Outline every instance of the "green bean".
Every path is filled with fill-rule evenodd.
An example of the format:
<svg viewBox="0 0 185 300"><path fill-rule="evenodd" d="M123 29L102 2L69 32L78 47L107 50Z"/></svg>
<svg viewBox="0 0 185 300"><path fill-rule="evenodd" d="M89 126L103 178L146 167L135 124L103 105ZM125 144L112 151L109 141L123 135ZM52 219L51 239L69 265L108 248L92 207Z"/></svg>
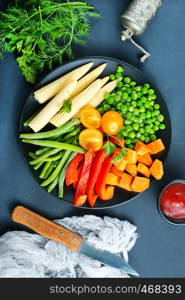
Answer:
<svg viewBox="0 0 185 300"><path fill-rule="evenodd" d="M46 162L40 174L39 173L39 178L44 179L45 179L45 176L48 170L52 163L52 161L48 161L50 162Z"/></svg>
<svg viewBox="0 0 185 300"><path fill-rule="evenodd" d="M43 160L46 162L50 162L59 160L63 155L63 152L59 153L58 155L49 157Z"/></svg>
<svg viewBox="0 0 185 300"><path fill-rule="evenodd" d="M78 128L74 128L76 129L66 135L63 139L64 142L65 140L65 142L69 139L77 135L80 131L80 127L76 127Z"/></svg>
<svg viewBox="0 0 185 300"><path fill-rule="evenodd" d="M49 147L45 147L43 148L42 148L38 150L35 152L36 156L38 156L49 151L51 149Z"/></svg>
<svg viewBox="0 0 185 300"><path fill-rule="evenodd" d="M37 111L36 113L35 113L24 122L23 125L25 127L29 126L28 125L32 120L38 113Z"/></svg>
<svg viewBox="0 0 185 300"><path fill-rule="evenodd" d="M35 159L36 157L35 153L31 152L28 153L28 154L30 158Z"/></svg>
<svg viewBox="0 0 185 300"><path fill-rule="evenodd" d="M79 134L78 136L77 134L77 136L70 139L66 141L69 145L70 144L78 145Z"/></svg>
<svg viewBox="0 0 185 300"><path fill-rule="evenodd" d="M75 157L76 153L71 153L60 174L59 179L59 187L58 196L59 198L63 198L64 192L64 183L66 171L69 164L72 160Z"/></svg>
<svg viewBox="0 0 185 300"><path fill-rule="evenodd" d="M51 173L56 167L58 163L59 162L52 162L50 166L46 172L44 178L42 179L47 179Z"/></svg>
<svg viewBox="0 0 185 300"><path fill-rule="evenodd" d="M37 170L43 165L44 161L40 161L42 162L38 162L35 166L34 164L34 168L33 166L34 170Z"/></svg>
<svg viewBox="0 0 185 300"><path fill-rule="evenodd" d="M33 139L46 139L48 138L61 136L61 135L71 131L71 127L72 128L80 123L80 120L78 119L74 119L57 128L46 132L32 133L29 134L29 133L20 134L20 138Z"/></svg>
<svg viewBox="0 0 185 300"><path fill-rule="evenodd" d="M43 160L45 159L49 156L56 154L61 151L58 149L54 149L50 150L48 152L44 153L28 163L31 165L34 165L41 161L45 161Z"/></svg>
<svg viewBox="0 0 185 300"><path fill-rule="evenodd" d="M53 190L57 185L59 181L59 176L57 176L54 180L48 187L48 193L51 193Z"/></svg>
<svg viewBox="0 0 185 300"><path fill-rule="evenodd" d="M29 143L35 145L48 147L55 148L62 150L67 150L79 153L85 153L85 150L82 148L78 146L73 145L65 143L61 143L56 141L46 140L35 140L23 139L22 142L27 143Z"/></svg>
<svg viewBox="0 0 185 300"><path fill-rule="evenodd" d="M65 151L65 152L62 158L56 168L51 174L45 181L41 183L41 186L46 186L53 182L54 179L58 176L66 162L71 153L71 151Z"/></svg>
<svg viewBox="0 0 185 300"><path fill-rule="evenodd" d="M38 156L49 151L51 149L49 147L45 147L43 148L42 146L42 148L36 151L35 154ZM58 138L57 141L61 141L61 138Z"/></svg>

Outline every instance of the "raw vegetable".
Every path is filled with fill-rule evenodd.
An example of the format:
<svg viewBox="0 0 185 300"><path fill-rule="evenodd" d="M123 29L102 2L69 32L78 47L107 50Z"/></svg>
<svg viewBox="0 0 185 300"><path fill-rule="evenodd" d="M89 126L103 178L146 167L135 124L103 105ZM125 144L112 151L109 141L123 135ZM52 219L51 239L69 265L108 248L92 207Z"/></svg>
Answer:
<svg viewBox="0 0 185 300"><path fill-rule="evenodd" d="M91 150L94 149L96 151L100 149L102 147L103 143L103 136L101 132L99 130L95 129L86 129L82 131L81 132L79 136L79 143L81 146L82 147L87 150Z"/></svg>
<svg viewBox="0 0 185 300"><path fill-rule="evenodd" d="M120 177L119 177L116 175L110 172L109 172L106 178L106 184L111 185L117 186L119 183Z"/></svg>
<svg viewBox="0 0 185 300"><path fill-rule="evenodd" d="M44 147L42 147L34 153L36 154L34 155L38 156L44 153L45 153L51 149L47 147L42 148Z"/></svg>
<svg viewBox="0 0 185 300"><path fill-rule="evenodd" d="M151 143L147 145L147 147L150 151L151 154L156 154L164 150L165 148L165 147L161 139L157 139L159 140L154 141Z"/></svg>
<svg viewBox="0 0 185 300"><path fill-rule="evenodd" d="M119 170L123 172L124 171L126 167L128 162L126 162L128 161L123 158L121 161L117 162L113 162L113 163L117 168Z"/></svg>
<svg viewBox="0 0 185 300"><path fill-rule="evenodd" d="M39 162L35 165L33 166L34 170L37 170L43 165L44 161L40 161L42 162Z"/></svg>
<svg viewBox="0 0 185 300"><path fill-rule="evenodd" d="M120 187L128 191L129 191L133 190L131 189L131 185L133 180L133 177L130 175L126 173L124 173L121 178L119 182L119 187Z"/></svg>
<svg viewBox="0 0 185 300"><path fill-rule="evenodd" d="M46 152L35 158L31 161L28 163L31 165L36 165L38 163L42 161L45 161L46 157L47 159L48 157L53 155L56 154L62 150L58 149L51 149L53 150L48 150L50 151Z"/></svg>
<svg viewBox="0 0 185 300"><path fill-rule="evenodd" d="M150 179L143 177L136 176L133 181L133 182L131 186L132 191L136 192L140 193L138 192L143 192L145 190L149 188L150 183Z"/></svg>
<svg viewBox="0 0 185 300"><path fill-rule="evenodd" d="M95 107L96 107L101 104L101 103L104 99L104 95L107 93L111 93L116 87L118 82L119 82L123 79L122 78L118 78L120 79L117 79L113 81L108 83L99 90L101 91L98 91L96 95L93 97L89 103L91 105ZM106 77L108 82L108 80L109 78ZM106 83L105 81L104 85Z"/></svg>
<svg viewBox="0 0 185 300"><path fill-rule="evenodd" d="M102 200L109 200L113 197L114 193L114 187L106 184L106 178L108 174L109 173L112 166L111 159L112 161L112 157L111 156L107 156L109 157L106 157L103 163L102 168L97 179L97 182L95 188L96 193L101 199Z"/></svg>
<svg viewBox="0 0 185 300"><path fill-rule="evenodd" d="M94 152L92 149L85 154L85 159L81 175L78 184L75 195L74 201L74 205L77 206L81 206L86 202L87 196L87 186L90 173L90 171L94 156Z"/></svg>
<svg viewBox="0 0 185 300"><path fill-rule="evenodd" d="M142 163L149 167L152 165L152 161L153 162L151 157L150 154L147 154L143 155L137 155L138 162Z"/></svg>
<svg viewBox="0 0 185 300"><path fill-rule="evenodd" d="M109 140L103 145L103 149L104 149L107 156L108 156L112 155L114 151L116 148L115 144L111 142ZM117 152L120 153L120 152L121 151Z"/></svg>
<svg viewBox="0 0 185 300"><path fill-rule="evenodd" d="M160 105L157 103L155 101L157 97L153 89L150 89L150 84L138 85L132 79L126 76L123 80L117 83L117 88L113 92L104 94L104 99L98 107L101 114L103 114L108 111L116 111L124 118L124 122L125 126L122 128L118 134L119 139L125 139L125 142L128 147L134 149L134 145L138 140L143 142L148 143L157 139L156 133L160 130L165 129L165 124L161 123L164 121L164 116L160 112ZM111 75L111 79L114 79L116 77Z"/></svg>
<svg viewBox="0 0 185 300"><path fill-rule="evenodd" d="M24 122L23 125L25 127L29 126L28 125L31 121L38 113L37 111L36 113L35 113Z"/></svg>
<svg viewBox="0 0 185 300"><path fill-rule="evenodd" d="M109 139L109 141L118 146L121 148L123 148L125 143L125 140L124 139L118 140L120 139L116 136L110 136Z"/></svg>
<svg viewBox="0 0 185 300"><path fill-rule="evenodd" d="M51 193L55 187L56 187L59 182L59 177L58 175L48 187L48 193Z"/></svg>
<svg viewBox="0 0 185 300"><path fill-rule="evenodd" d="M150 177L150 173L149 168L145 165L141 163L139 163L137 167L137 171L144 176L148 178Z"/></svg>
<svg viewBox="0 0 185 300"><path fill-rule="evenodd" d="M71 153L71 151L67 150L69 151L65 151L65 152L59 163L53 172L46 180L41 183L41 186L45 187L46 186L52 183L59 174L61 171L66 162L69 157Z"/></svg>
<svg viewBox="0 0 185 300"><path fill-rule="evenodd" d="M49 138L58 137L62 135L71 131L76 124L77 126L80 122L80 120L78 119L73 119L67 123L57 128L46 132L34 133L26 133L20 134L20 138L25 139L45 139Z"/></svg>
<svg viewBox="0 0 185 300"><path fill-rule="evenodd" d="M126 169L125 167L125 171L126 171L131 175L134 177L137 175L137 170L138 172L136 164L134 164L130 163L132 164L127 164Z"/></svg>
<svg viewBox="0 0 185 300"><path fill-rule="evenodd" d="M112 173L120 177L122 177L123 173L123 171L119 170L114 164L111 168L110 172L111 170L111 174Z"/></svg>
<svg viewBox="0 0 185 300"><path fill-rule="evenodd" d="M65 164L65 165L61 171L61 172L59 176L59 182L58 180L59 184L58 195L59 198L63 198L64 194L64 188L65 176L67 168L70 163L75 156L75 153L71 153Z"/></svg>
<svg viewBox="0 0 185 300"><path fill-rule="evenodd" d="M80 134L81 128L80 127L76 127L74 130L65 135L62 139L63 142L68 142L72 139L74 138L72 137L78 137L79 132Z"/></svg>
<svg viewBox="0 0 185 300"><path fill-rule="evenodd" d="M155 179L159 180L163 177L164 173L163 166L162 162L160 160L156 159L153 163L151 167L150 168L150 173Z"/></svg>
<svg viewBox="0 0 185 300"><path fill-rule="evenodd" d="M51 162L59 160L63 155L63 154L61 151L60 153L54 156L51 156L43 160L46 162L50 162L51 160Z"/></svg>
<svg viewBox="0 0 185 300"><path fill-rule="evenodd" d="M143 142L138 141L135 146L135 151L136 151L138 155L144 155L151 152Z"/></svg>
<svg viewBox="0 0 185 300"><path fill-rule="evenodd" d="M112 160L113 163L118 163L118 165L122 165L123 162L125 158L127 153L127 149L124 147L120 150L119 148L115 153L117 152L118 153Z"/></svg>
<svg viewBox="0 0 185 300"><path fill-rule="evenodd" d="M78 185L80 179L84 164L84 160L80 165L77 171L77 179L73 184L73 188L76 189Z"/></svg>
<svg viewBox="0 0 185 300"><path fill-rule="evenodd" d="M43 179L46 179L50 176L51 172L55 169L58 163L54 162L52 162L50 166L46 172L46 173Z"/></svg>
<svg viewBox="0 0 185 300"><path fill-rule="evenodd" d="M124 159L129 163L127 164L136 164L137 160L137 152L136 151L131 149L127 149L127 153Z"/></svg>
<svg viewBox="0 0 185 300"><path fill-rule="evenodd" d="M45 106L41 111L41 112L36 115L31 121L28 125L30 125L28 126L34 130L32 131L38 132L46 126L54 115L60 110L63 105L65 100L69 99L77 84L77 81L72 81L68 83L67 83L65 87Z"/></svg>
<svg viewBox="0 0 185 300"><path fill-rule="evenodd" d="M100 127L101 121L101 115L94 107L90 105L86 105L81 109L79 113L80 121L84 127L88 128L92 128L96 129Z"/></svg>
<svg viewBox="0 0 185 300"><path fill-rule="evenodd" d="M72 184L77 181L78 177L78 168L80 164L84 158L84 155L79 153L73 158L73 159L68 166L66 172L66 184L68 187L71 183Z"/></svg>
<svg viewBox="0 0 185 300"><path fill-rule="evenodd" d="M96 154L96 156L93 161L92 165L88 182L87 189L87 198L89 203L91 207L94 207L95 203L97 199L97 196L95 192L95 186L102 168L103 163L106 157L106 155L104 149L100 149Z"/></svg>
<svg viewBox="0 0 185 300"><path fill-rule="evenodd" d="M106 134L109 135L116 135L123 126L123 119L120 114L114 111L107 111L102 117L101 123L101 127Z"/></svg>
<svg viewBox="0 0 185 300"><path fill-rule="evenodd" d="M55 114L57 115L53 117L50 122L55 126L58 127L66 123L67 122L78 113L78 111L90 101L95 94L99 91L102 86L102 81L99 79L98 79L95 81L89 86L79 94L72 99L71 98L72 104L71 111L68 113L61 113Z"/></svg>
<svg viewBox="0 0 185 300"><path fill-rule="evenodd" d="M5 12L0 12L0 34L1 42L0 53L2 57L3 51L10 52L14 52L17 57L17 61L22 72L28 82L34 83L38 71L42 70L46 66L51 69L54 63L62 63L64 56L73 57L72 44L85 45L85 38L89 36L90 28L88 17L98 17L100 16L92 11L95 9L84 2L73 2L67 1L63 2L46 0L38 0L20 1L18 0L9 5Z"/></svg>
<svg viewBox="0 0 185 300"><path fill-rule="evenodd" d="M58 94L64 87L68 81L73 80L77 80L79 79L88 72L93 65L93 63L90 63L83 65L64 75L58 79L39 89L34 92L34 96L37 101L41 104L44 103L50 99Z"/></svg>
<svg viewBox="0 0 185 300"><path fill-rule="evenodd" d="M61 143L56 141L46 140L35 140L23 139L22 142L27 143L29 143L35 145L54 148L62 150L66 150L73 151L79 153L85 153L85 150L78 146L65 143Z"/></svg>
<svg viewBox="0 0 185 300"><path fill-rule="evenodd" d="M77 85L75 89L72 94L72 97L76 96L78 94L82 91L89 85L98 78L101 73L103 72L107 65L105 62L104 64L103 64L99 66L89 73L83 77L79 80Z"/></svg>
<svg viewBox="0 0 185 300"><path fill-rule="evenodd" d="M51 161L47 162L46 162L39 176L40 179L45 179L46 177L47 172L49 169L52 163Z"/></svg>
<svg viewBox="0 0 185 300"><path fill-rule="evenodd" d="M101 79L100 79L103 87L109 80L109 76L107 76L105 77ZM76 118L80 118L80 111L73 117ZM89 105L92 107L94 107L90 104L86 104Z"/></svg>

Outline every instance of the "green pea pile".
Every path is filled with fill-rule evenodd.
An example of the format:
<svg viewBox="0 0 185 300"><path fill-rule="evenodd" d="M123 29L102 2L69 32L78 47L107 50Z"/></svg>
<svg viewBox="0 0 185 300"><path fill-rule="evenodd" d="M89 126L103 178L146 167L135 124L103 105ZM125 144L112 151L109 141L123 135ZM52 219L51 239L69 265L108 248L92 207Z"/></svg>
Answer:
<svg viewBox="0 0 185 300"><path fill-rule="evenodd" d="M117 83L117 88L114 92L105 94L104 96L104 100L98 108L99 112L103 114L108 111L117 111L124 119L124 126L121 130L119 134L120 138L124 138L127 146L132 149L134 148L134 144L139 140L148 143L157 139L156 133L160 130L165 130L164 117L160 111L160 105L157 103L155 101L157 97L154 90L150 86L150 84L146 83L142 85L139 85L129 77L124 77L123 81ZM124 70L120 65L117 69L116 74L111 74L109 79L113 80L122 77Z"/></svg>

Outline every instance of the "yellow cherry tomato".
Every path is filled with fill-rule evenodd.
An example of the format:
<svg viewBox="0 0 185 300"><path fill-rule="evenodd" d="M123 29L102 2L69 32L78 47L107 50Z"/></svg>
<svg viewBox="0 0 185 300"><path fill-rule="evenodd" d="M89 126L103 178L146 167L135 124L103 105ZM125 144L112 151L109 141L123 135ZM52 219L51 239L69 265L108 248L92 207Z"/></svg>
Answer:
<svg viewBox="0 0 185 300"><path fill-rule="evenodd" d="M104 132L108 135L116 135L123 126L123 119L121 115L118 112L114 111L108 111L103 116L102 115L101 126Z"/></svg>
<svg viewBox="0 0 185 300"><path fill-rule="evenodd" d="M102 147L103 143L103 135L99 130L95 129L86 129L82 131L79 136L79 142L82 147L87 150L92 150L92 149L96 151L100 149Z"/></svg>
<svg viewBox="0 0 185 300"><path fill-rule="evenodd" d="M85 105L80 111L80 115L79 113L81 123L87 128L95 128L95 129L100 127L101 121L101 115L98 110L96 110L93 106L89 105Z"/></svg>

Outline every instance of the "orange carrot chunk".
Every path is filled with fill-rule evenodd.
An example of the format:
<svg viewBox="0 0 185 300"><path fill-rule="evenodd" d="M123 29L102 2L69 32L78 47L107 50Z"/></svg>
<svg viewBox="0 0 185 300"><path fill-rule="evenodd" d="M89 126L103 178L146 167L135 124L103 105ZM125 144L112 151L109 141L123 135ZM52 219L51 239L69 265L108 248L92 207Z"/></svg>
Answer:
<svg viewBox="0 0 185 300"><path fill-rule="evenodd" d="M110 174L109 172L106 178L106 184L109 185L116 185L116 187L119 183L120 177L110 172Z"/></svg>
<svg viewBox="0 0 185 300"><path fill-rule="evenodd" d="M149 168L145 165L141 163L139 163L137 167L137 171L141 174L148 178L150 177L150 173Z"/></svg>
<svg viewBox="0 0 185 300"><path fill-rule="evenodd" d="M124 171L127 164L127 160L125 160L124 158L119 162L113 162L113 163L120 171Z"/></svg>
<svg viewBox="0 0 185 300"><path fill-rule="evenodd" d="M137 174L137 168L136 164L127 164L126 169L125 167L125 171L126 171L130 174L135 177Z"/></svg>
<svg viewBox="0 0 185 300"><path fill-rule="evenodd" d="M164 150L165 148L165 147L161 139L157 139L159 140L156 140L147 145L147 148L150 150L151 154L156 154Z"/></svg>
<svg viewBox="0 0 185 300"><path fill-rule="evenodd" d="M124 173L119 182L118 186L126 190L131 191L131 186L133 179L133 177L131 175Z"/></svg>
<svg viewBox="0 0 185 300"><path fill-rule="evenodd" d="M142 142L138 141L135 146L135 151L136 151L138 155L144 155L148 153L150 153L149 147L148 149L147 146Z"/></svg>
<svg viewBox="0 0 185 300"><path fill-rule="evenodd" d="M142 143L144 142L138 141L135 145L135 149L136 153L139 149L139 148L143 146L144 147L146 147L146 144Z"/></svg>
<svg viewBox="0 0 185 300"><path fill-rule="evenodd" d="M138 162L142 163L149 167L151 166L153 162L151 157L150 154L146 154L144 155L138 155Z"/></svg>
<svg viewBox="0 0 185 300"><path fill-rule="evenodd" d="M112 173L120 177L123 176L124 172L123 174L123 171L119 170L114 164L111 169L111 173Z"/></svg>
<svg viewBox="0 0 185 300"><path fill-rule="evenodd" d="M131 163L132 164L136 164L137 160L137 152L136 151L131 149L127 149L127 153L125 157L123 158L130 164Z"/></svg>
<svg viewBox="0 0 185 300"><path fill-rule="evenodd" d="M150 169L150 173L155 179L160 180L163 176L164 175L163 164L160 160L156 159L153 163Z"/></svg>
<svg viewBox="0 0 185 300"><path fill-rule="evenodd" d="M143 177L136 176L134 179L134 180L131 186L132 191L136 192L140 193L138 192L143 192L145 190L149 188L150 183L150 179Z"/></svg>

